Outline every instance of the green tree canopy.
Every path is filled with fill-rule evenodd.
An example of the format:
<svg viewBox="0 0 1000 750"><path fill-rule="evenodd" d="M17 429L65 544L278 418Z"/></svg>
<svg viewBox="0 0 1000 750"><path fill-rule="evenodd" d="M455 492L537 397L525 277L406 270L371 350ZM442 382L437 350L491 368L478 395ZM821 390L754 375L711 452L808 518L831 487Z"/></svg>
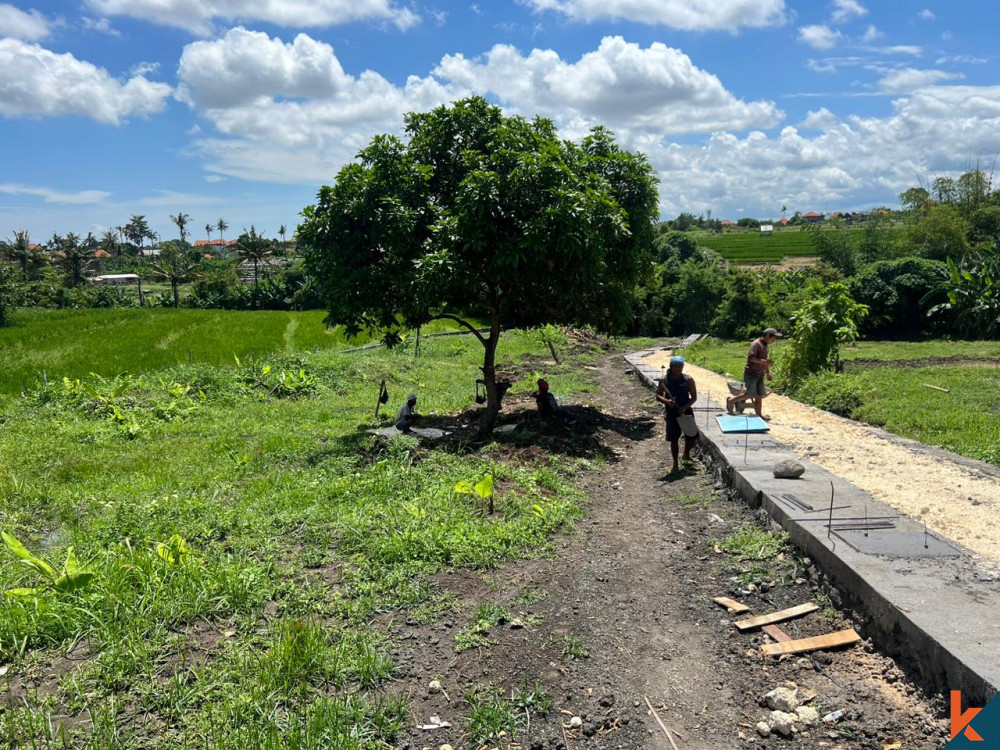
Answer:
<svg viewBox="0 0 1000 750"><path fill-rule="evenodd" d="M641 269L648 267L652 222L657 213L655 178L645 156L620 150L609 131L598 127L579 145L560 140L550 120L503 116L501 109L478 97L405 117L407 141L381 134L339 173L334 185L321 188L316 205L307 207L297 236L329 306L331 323L344 324L349 333L378 328L391 344L402 326L415 327L436 318L452 318L471 331L484 347L483 371L488 400L481 430L491 430L500 404L495 379L495 354L502 324L574 322L615 331L629 322L631 289ZM490 333L481 335L468 320L470 316L484 317L490 322Z"/></svg>

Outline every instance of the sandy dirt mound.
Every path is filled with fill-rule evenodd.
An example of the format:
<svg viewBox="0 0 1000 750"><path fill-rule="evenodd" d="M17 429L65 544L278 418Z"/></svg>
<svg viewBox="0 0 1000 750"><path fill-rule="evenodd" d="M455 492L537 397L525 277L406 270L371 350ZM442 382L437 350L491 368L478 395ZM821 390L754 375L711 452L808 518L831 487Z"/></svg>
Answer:
<svg viewBox="0 0 1000 750"><path fill-rule="evenodd" d="M877 428L848 420L773 393L764 402L764 413L771 416L771 434L777 440L793 448L796 452L902 512L926 522L929 527L998 564L1000 559L1000 483L985 470L951 460L940 451L930 452L889 439ZM708 395L715 403L723 403L728 391L725 377L690 364L684 370L695 379L701 399ZM670 351L658 351L644 359L657 368L668 363Z"/></svg>

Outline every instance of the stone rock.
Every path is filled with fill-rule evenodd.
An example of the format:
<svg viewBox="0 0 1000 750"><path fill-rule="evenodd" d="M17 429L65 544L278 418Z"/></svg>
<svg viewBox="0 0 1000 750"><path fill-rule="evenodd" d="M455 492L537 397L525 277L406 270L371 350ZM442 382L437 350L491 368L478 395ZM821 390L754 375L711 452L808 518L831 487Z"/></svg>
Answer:
<svg viewBox="0 0 1000 750"><path fill-rule="evenodd" d="M775 478L781 478L796 479L802 476L805 471L805 467L800 463L791 459L787 459L776 462L773 468L773 474Z"/></svg>
<svg viewBox="0 0 1000 750"><path fill-rule="evenodd" d="M442 683L438 680L432 680L428 686L428 692L433 695L433 694L437 694L442 692Z"/></svg>
<svg viewBox="0 0 1000 750"><path fill-rule="evenodd" d="M798 719L797 714L780 711L776 710L771 712L770 725L772 732L776 732L786 737L791 735L795 730L795 723Z"/></svg>
<svg viewBox="0 0 1000 750"><path fill-rule="evenodd" d="M582 727L583 722L582 718L579 716L572 716L569 722L569 725L574 728Z"/></svg>
<svg viewBox="0 0 1000 750"><path fill-rule="evenodd" d="M798 719L804 726L809 727L816 726L821 721L817 710L810 706L798 706L795 710Z"/></svg>
<svg viewBox="0 0 1000 750"><path fill-rule="evenodd" d="M761 737L766 738L770 736L771 732L771 728L769 724L765 721L759 721L756 726L756 730Z"/></svg>
<svg viewBox="0 0 1000 750"><path fill-rule="evenodd" d="M799 701L797 697L797 690L784 687L779 687L765 695L765 702L768 708L781 712L794 712L799 705Z"/></svg>

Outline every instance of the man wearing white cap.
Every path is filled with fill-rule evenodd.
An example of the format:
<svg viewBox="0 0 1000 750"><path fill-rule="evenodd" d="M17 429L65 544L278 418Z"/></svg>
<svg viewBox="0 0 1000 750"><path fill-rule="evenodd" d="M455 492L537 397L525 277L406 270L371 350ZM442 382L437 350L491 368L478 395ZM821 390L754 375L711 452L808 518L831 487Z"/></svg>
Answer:
<svg viewBox="0 0 1000 750"><path fill-rule="evenodd" d="M674 355L670 360L668 371L659 383L656 395L656 400L665 406L666 438L670 443L673 462L672 472L678 471L679 440L682 432L685 438L684 461L691 461L691 451L699 435L692 407L697 398L697 392L694 379L683 373L685 361L682 356Z"/></svg>

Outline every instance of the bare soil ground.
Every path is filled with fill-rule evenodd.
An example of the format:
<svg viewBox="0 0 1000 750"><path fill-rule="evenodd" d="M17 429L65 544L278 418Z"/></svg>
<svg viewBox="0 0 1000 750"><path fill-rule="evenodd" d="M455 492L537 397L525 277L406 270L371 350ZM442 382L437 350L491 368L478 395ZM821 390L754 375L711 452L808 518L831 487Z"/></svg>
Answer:
<svg viewBox="0 0 1000 750"><path fill-rule="evenodd" d="M559 538L551 557L518 562L486 575L460 571L440 576L439 587L455 597L455 609L431 624L389 618L382 625L399 647L394 655L402 670L395 688L408 696L415 716L398 747L408 750L443 746L471 748L464 721L470 713L463 696L492 682L505 694L537 679L555 703L548 716L529 715L515 734L487 747L640 749L671 747L647 708L644 696L657 708L661 721L678 733L678 748L731 750L742 747L784 747L878 750L895 739L907 750L939 748L948 740L943 698L925 695L896 665L865 642L847 650L765 661L758 648L767 636L739 633L731 624L735 618L710 600L725 595L746 602L757 614L818 599L825 609L783 626L793 638L824 633L850 624L850 615L834 608L838 598L809 560L800 560L792 550L763 565L773 565L776 580L752 589L733 579L732 561L716 544L755 517L745 505L729 498L713 474L702 468L675 477L664 474L669 461L662 420L650 393L625 374L625 367L617 356L605 358L599 374L601 409L613 426L596 431L609 463L582 476L581 485L591 500L575 534ZM758 736L754 725L769 713L757 704L761 695L788 681L817 692L814 702L821 715L840 709L844 719L785 738ZM519 621L496 626L487 634L491 645L455 653L455 634L469 626L474 608L485 601L508 608ZM449 729L419 730L433 715L453 724ZM577 639L587 656L569 658L566 639ZM438 679L444 691L431 694L428 685ZM580 728L566 728L573 716L582 717Z"/></svg>
<svg viewBox="0 0 1000 750"><path fill-rule="evenodd" d="M771 394L764 401L764 413L771 416L770 433L777 440L795 449L798 453L903 513L926 522L929 527L985 557L995 565L1000 565L1000 486L995 469L969 460L953 460L943 452L890 436L880 429L842 418L777 394ZM701 395L710 395L719 404L728 393L725 377L690 364L684 371L694 377ZM668 361L670 352L660 351L645 359L658 367Z"/></svg>

